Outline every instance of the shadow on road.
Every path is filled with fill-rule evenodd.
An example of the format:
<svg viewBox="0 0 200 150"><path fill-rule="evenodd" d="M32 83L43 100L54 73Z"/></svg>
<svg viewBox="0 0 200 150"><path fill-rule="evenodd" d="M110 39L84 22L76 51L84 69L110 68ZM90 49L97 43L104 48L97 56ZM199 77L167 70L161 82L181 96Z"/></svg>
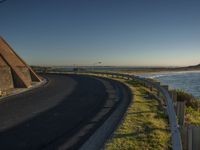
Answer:
<svg viewBox="0 0 200 150"><path fill-rule="evenodd" d="M84 76L71 75L65 78L71 78L78 83L76 87L72 93L67 97L63 97L61 101L57 105L52 108L40 113L24 122L17 125L13 127L0 132L0 149L13 150L18 150L16 149L25 150L30 150L41 149L46 148L47 145L53 145L47 149L53 149L61 142L65 142L60 139L68 139L74 134L91 118L99 111L104 104L106 99L107 95L105 88L101 82L93 78L88 77ZM47 76L52 80L60 80L58 76L54 75ZM82 141L77 141L77 142L74 148L79 145ZM29 93L33 101L34 99L34 94ZM51 88L58 88L60 87L51 86ZM65 85L64 88L66 88L71 85ZM8 113L13 110L7 110L7 114ZM58 86L63 86L61 85L55 85ZM87 135L82 134L86 137Z"/></svg>

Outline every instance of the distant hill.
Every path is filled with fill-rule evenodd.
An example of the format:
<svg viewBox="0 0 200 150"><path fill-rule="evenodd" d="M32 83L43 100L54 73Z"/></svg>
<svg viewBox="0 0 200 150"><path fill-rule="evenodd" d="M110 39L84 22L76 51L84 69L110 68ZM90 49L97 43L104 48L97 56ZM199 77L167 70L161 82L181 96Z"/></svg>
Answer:
<svg viewBox="0 0 200 150"><path fill-rule="evenodd" d="M185 67L181 68L183 69L190 70L200 70L200 64L197 65Z"/></svg>

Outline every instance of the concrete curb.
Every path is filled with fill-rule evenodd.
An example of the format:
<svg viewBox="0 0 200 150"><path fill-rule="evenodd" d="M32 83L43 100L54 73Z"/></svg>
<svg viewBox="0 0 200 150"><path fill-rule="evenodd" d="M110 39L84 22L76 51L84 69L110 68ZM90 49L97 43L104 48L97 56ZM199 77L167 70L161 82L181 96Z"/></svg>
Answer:
<svg viewBox="0 0 200 150"><path fill-rule="evenodd" d="M10 95L0 97L0 103L7 99L7 98L17 95L21 94L34 89L38 88L47 84L48 83L48 79L43 78L45 79L43 80L38 84L36 84L36 85L29 88L21 89L21 90L14 93L8 94Z"/></svg>
<svg viewBox="0 0 200 150"><path fill-rule="evenodd" d="M120 103L114 111L109 117L95 132L81 147L80 150L97 150L101 149L107 140L112 134L116 128L117 128L123 117L131 101L131 92L128 86L118 81L115 82L118 82L122 85L120 86L124 86L123 90L121 94L123 94L121 98L122 98ZM124 94L126 93L126 90L128 90L128 94ZM118 92L120 92L119 90Z"/></svg>

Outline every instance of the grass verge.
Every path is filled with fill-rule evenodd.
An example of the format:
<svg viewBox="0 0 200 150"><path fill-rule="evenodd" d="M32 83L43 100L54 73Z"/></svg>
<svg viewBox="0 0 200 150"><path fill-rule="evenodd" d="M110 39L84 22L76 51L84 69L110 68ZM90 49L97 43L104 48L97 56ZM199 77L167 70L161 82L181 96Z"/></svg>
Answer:
<svg viewBox="0 0 200 150"><path fill-rule="evenodd" d="M159 107L159 101L154 98L149 98L147 97L149 90L138 83L134 81L123 81L130 87L133 92L133 101L128 109L125 117L122 123L114 133L110 140L105 144L105 150L158 150L169 149L171 148L170 139L170 134L168 122L166 117L163 111Z"/></svg>

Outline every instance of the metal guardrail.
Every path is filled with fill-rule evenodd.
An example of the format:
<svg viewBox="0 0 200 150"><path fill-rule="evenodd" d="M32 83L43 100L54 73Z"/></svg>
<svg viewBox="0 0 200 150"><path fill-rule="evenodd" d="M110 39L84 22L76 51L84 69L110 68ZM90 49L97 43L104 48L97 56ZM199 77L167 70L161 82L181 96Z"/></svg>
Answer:
<svg viewBox="0 0 200 150"><path fill-rule="evenodd" d="M173 150L182 150L182 144L181 137L179 129L179 127L176 116L172 99L169 94L169 93L165 88L154 82L137 76L125 74L114 73L106 72L87 72L90 73L97 74L108 75L124 77L134 79L132 80L137 80L151 86L156 89L160 91L164 97L167 105L167 111L169 119L170 127L172 138L172 146Z"/></svg>

